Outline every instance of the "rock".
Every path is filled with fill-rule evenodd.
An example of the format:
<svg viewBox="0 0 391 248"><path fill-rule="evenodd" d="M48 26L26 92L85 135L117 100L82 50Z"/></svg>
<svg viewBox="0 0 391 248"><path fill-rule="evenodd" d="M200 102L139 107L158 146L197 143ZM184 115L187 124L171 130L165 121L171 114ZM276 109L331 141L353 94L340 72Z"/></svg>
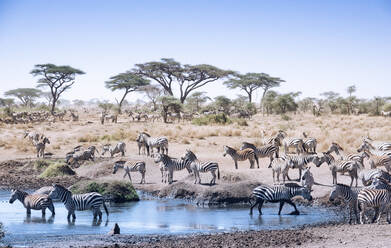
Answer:
<svg viewBox="0 0 391 248"><path fill-rule="evenodd" d="M108 235L113 235L120 234L120 228L118 224L116 222L112 230L108 232Z"/></svg>

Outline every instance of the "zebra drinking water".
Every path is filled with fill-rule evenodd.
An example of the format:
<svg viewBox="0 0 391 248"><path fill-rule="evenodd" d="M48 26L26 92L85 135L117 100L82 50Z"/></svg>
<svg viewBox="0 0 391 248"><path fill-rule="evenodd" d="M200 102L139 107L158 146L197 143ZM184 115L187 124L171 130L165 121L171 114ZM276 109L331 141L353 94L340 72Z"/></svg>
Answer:
<svg viewBox="0 0 391 248"><path fill-rule="evenodd" d="M313 175L310 170L312 168L310 167L309 167L304 170L303 175L301 178L301 182L302 186L312 191L312 188L314 184L314 179Z"/></svg>
<svg viewBox="0 0 391 248"><path fill-rule="evenodd" d="M227 154L231 156L231 157L234 161L235 165L235 169L238 169L238 165L237 162L240 161L244 161L248 159L250 163L250 169L254 169L255 154L254 150L249 148L247 148L243 150L235 150L235 149L228 146L223 146L224 150L223 156L225 157Z"/></svg>
<svg viewBox="0 0 391 248"><path fill-rule="evenodd" d="M108 217L109 214L105 203L103 198L101 194L94 192L83 194L72 194L69 190L62 186L58 184L53 184L53 189L48 196L51 198L60 199L64 204L67 210L68 210L68 214L67 219L69 220L72 215L73 220L76 220L75 210L80 211L91 209L93 212L94 220L99 216L100 221L102 218L102 213L99 206L103 205L105 211Z"/></svg>
<svg viewBox="0 0 391 248"><path fill-rule="evenodd" d="M19 200L23 205L26 209L27 215L31 215L31 209L36 210L40 210L42 211L42 215L45 215L45 211L47 207L51 212L53 216L54 214L55 216L55 211L53 203L51 198L44 194L29 194L26 192L19 190L12 190L11 195L9 202L10 203L12 204L15 200Z"/></svg>
<svg viewBox="0 0 391 248"><path fill-rule="evenodd" d="M205 173L209 171L211 172L213 178L210 182L210 186L216 183L216 169L217 171L217 178L220 179L220 174L219 167L217 162L207 161L203 162L199 161L194 153L190 150L186 150L186 155L181 159L185 161L190 161L191 165L190 164L192 172L193 171L195 178L194 184L198 183L196 182L198 177L198 182L200 185L201 183L200 172Z"/></svg>
<svg viewBox="0 0 391 248"><path fill-rule="evenodd" d="M136 140L137 142L141 142L145 144L147 149L147 155L150 156L150 154L153 154L153 148L157 148L157 152L160 153L160 150L162 154L168 154L168 139L165 137L158 137L154 138L149 135L148 133L142 132L140 132Z"/></svg>
<svg viewBox="0 0 391 248"><path fill-rule="evenodd" d="M146 169L145 162L141 161L132 162L130 161L122 161L122 160L114 163L113 170L113 174L115 174L120 168L124 169L125 172L123 177L124 179L127 175L129 178L130 182L132 182L130 172L140 172L140 173L142 177L140 183L140 184L145 183L145 177Z"/></svg>
<svg viewBox="0 0 391 248"><path fill-rule="evenodd" d="M356 219L356 223L359 224L360 222L358 213L357 202L357 196L361 189L356 188L354 189L346 185L342 184L338 184L334 185L333 189L330 193L329 197L329 201L332 202L339 198L343 200L349 207L349 222L351 225L353 218L353 213Z"/></svg>
<svg viewBox="0 0 391 248"><path fill-rule="evenodd" d="M380 220L383 213L386 213L387 217L387 222L391 224L390 213L390 209L391 195L391 191L384 189L362 189L358 194L358 206L360 210L360 223L365 224L367 218L365 216L365 212L367 208L375 208L375 214L372 220L372 223L376 221L378 224Z"/></svg>
<svg viewBox="0 0 391 248"><path fill-rule="evenodd" d="M262 215L262 207L264 202L270 202L274 203L278 202L280 203L278 215L280 215L283 207L285 203L287 203L294 207L295 211L294 211L289 214L294 215L298 215L300 214L295 205L291 199L295 196L301 196L309 201L313 200L309 190L294 183L288 183L284 185L276 185L272 186L268 185L262 185L257 187L253 190L252 194L256 199L255 203L251 205L250 210L250 215L252 215L254 206L258 205L259 214Z"/></svg>
<svg viewBox="0 0 391 248"><path fill-rule="evenodd" d="M189 175L192 171L190 167L191 162L187 160L178 159L172 158L165 154L164 154L156 153L158 154L154 154L154 159L155 163L162 163L165 173L169 172L167 173L169 174L165 176L168 177L168 182L170 185L173 181L173 175L174 171L184 170L182 169L186 168L189 173Z"/></svg>

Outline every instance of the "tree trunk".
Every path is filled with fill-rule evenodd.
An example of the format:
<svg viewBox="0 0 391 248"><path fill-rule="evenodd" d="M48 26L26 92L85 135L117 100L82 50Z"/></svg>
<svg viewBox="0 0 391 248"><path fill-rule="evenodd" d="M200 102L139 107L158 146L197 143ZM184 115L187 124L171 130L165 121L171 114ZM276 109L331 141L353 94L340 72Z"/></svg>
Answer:
<svg viewBox="0 0 391 248"><path fill-rule="evenodd" d="M120 102L119 101L119 105L118 114L121 114L121 110L123 102L125 99L125 98L129 92L128 93L127 89L123 96Z"/></svg>
<svg viewBox="0 0 391 248"><path fill-rule="evenodd" d="M53 97L52 102L51 110L51 114L54 115L56 102L57 101L55 97Z"/></svg>
<svg viewBox="0 0 391 248"><path fill-rule="evenodd" d="M252 101L252 92L247 92L248 94L249 103L253 102Z"/></svg>

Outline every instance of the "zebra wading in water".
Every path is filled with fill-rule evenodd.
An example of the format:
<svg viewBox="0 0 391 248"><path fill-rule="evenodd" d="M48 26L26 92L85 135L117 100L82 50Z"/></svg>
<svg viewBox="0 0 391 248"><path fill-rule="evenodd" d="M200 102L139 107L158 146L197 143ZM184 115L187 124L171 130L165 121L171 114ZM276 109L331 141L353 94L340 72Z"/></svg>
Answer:
<svg viewBox="0 0 391 248"><path fill-rule="evenodd" d="M189 173L189 175L192 171L190 167L191 162L187 160L178 159L172 158L165 154L156 153L158 154L154 154L154 162L157 163L161 163L164 169L165 175L161 174L165 177L165 182L167 182L167 176L168 178L168 182L170 185L173 181L173 175L174 171L177 171L182 170L186 168Z"/></svg>
<svg viewBox="0 0 391 248"><path fill-rule="evenodd" d="M124 169L125 172L123 177L124 179L127 175L129 178L130 182L132 182L130 172L140 172L142 178L141 179L140 184L145 183L145 179L146 167L145 162L141 161L132 162L130 161L122 161L122 160L114 163L113 170L113 175L114 173L115 175L119 168Z"/></svg>
<svg viewBox="0 0 391 248"><path fill-rule="evenodd" d="M336 184L335 186L334 184L332 191L330 192L329 199L330 202L334 202L337 199L342 199L349 207L349 223L351 224L353 220L353 215L355 216L356 222L358 225L360 222L358 212L357 200L358 194L359 193L361 189L356 188L354 189L346 185L342 184Z"/></svg>
<svg viewBox="0 0 391 248"><path fill-rule="evenodd" d="M111 157L118 153L121 153L121 156L125 156L126 146L127 145L123 142L118 142L114 148L112 148L110 144L107 144L103 146L103 149L102 156L107 152L109 152Z"/></svg>
<svg viewBox="0 0 391 248"><path fill-rule="evenodd" d="M55 211L53 203L51 198L44 194L29 194L26 192L19 190L12 190L11 195L9 202L10 203L12 204L15 200L19 200L23 205L26 209L27 216L31 214L31 209L36 210L40 210L42 211L42 215L45 215L45 211L47 207L51 212L53 216L54 214L55 216Z"/></svg>
<svg viewBox="0 0 391 248"><path fill-rule="evenodd" d="M390 209L391 195L391 191L384 189L369 189L365 188L358 193L358 207L360 210L360 224L366 224L365 210L368 208L375 208L375 214L372 220L372 224L376 221L378 224L380 220L383 213L386 213L387 217L387 222L391 224L390 213Z"/></svg>
<svg viewBox="0 0 391 248"><path fill-rule="evenodd" d="M289 214L294 215L298 215L300 214L295 205L291 199L295 196L301 196L307 200L311 201L312 197L309 190L303 187L302 187L295 183L288 183L284 185L272 185L274 186L266 185L262 185L255 188L252 193L252 196L256 198L255 204L251 204L250 211L250 215L252 215L254 206L258 205L258 210L260 215L262 215L262 207L264 202L268 202L275 203L279 202L280 203L278 215L280 215L283 207L285 203L287 203L294 207L295 211L294 211Z"/></svg>
<svg viewBox="0 0 391 248"><path fill-rule="evenodd" d="M103 198L101 194L94 192L83 194L72 194L69 190L62 186L58 184L53 184L53 190L50 192L49 197L55 199L60 199L64 203L65 207L68 211L67 219L70 220L71 215L74 221L76 218L75 211L82 211L91 209L93 212L94 220L99 216L100 221L102 218L102 213L100 209L101 205L103 205L105 211L108 217L109 214L105 203Z"/></svg>
<svg viewBox="0 0 391 248"><path fill-rule="evenodd" d="M228 146L223 146L224 150L223 156L225 157L227 154L231 156L231 157L234 161L235 165L235 169L238 169L238 165L237 162L240 161L244 161L248 159L250 163L250 169L253 169L254 167L255 157L255 153L253 149L247 148L243 150L235 150L235 149Z"/></svg>
<svg viewBox="0 0 391 248"><path fill-rule="evenodd" d="M157 148L157 152L160 153L160 150L162 154L168 154L168 139L165 137L158 137L154 138L149 135L149 134L145 132L140 132L136 140L138 142L144 143L147 149L147 154L149 157L152 153L153 155L153 148Z"/></svg>
<svg viewBox="0 0 391 248"><path fill-rule="evenodd" d="M195 178L194 184L198 183L196 182L198 177L198 182L200 185L201 183L200 172L205 173L209 171L211 172L213 178L210 182L210 186L216 183L216 169L217 171L217 177L220 181L220 174L219 167L217 162L207 161L203 162L199 161L194 153L190 150L186 150L186 155L181 159L185 161L190 161L190 166L192 171L193 171Z"/></svg>
<svg viewBox="0 0 391 248"><path fill-rule="evenodd" d="M257 163L258 169L259 167L259 158L268 157L269 157L270 161L269 166L270 166L274 158L274 154L275 155L277 159L279 156L279 148L278 146L274 144L262 146L263 147L258 148L253 144L247 142L243 142L241 147L240 150L243 150L248 148L252 149L255 153L255 159Z"/></svg>

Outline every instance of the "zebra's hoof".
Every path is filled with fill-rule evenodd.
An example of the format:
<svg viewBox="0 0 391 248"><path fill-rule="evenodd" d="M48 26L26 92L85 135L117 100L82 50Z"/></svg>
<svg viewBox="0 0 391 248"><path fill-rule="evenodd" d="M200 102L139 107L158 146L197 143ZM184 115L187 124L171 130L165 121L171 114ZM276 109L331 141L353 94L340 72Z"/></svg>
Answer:
<svg viewBox="0 0 391 248"><path fill-rule="evenodd" d="M298 215L301 213L298 211L294 211L289 214L290 215Z"/></svg>

